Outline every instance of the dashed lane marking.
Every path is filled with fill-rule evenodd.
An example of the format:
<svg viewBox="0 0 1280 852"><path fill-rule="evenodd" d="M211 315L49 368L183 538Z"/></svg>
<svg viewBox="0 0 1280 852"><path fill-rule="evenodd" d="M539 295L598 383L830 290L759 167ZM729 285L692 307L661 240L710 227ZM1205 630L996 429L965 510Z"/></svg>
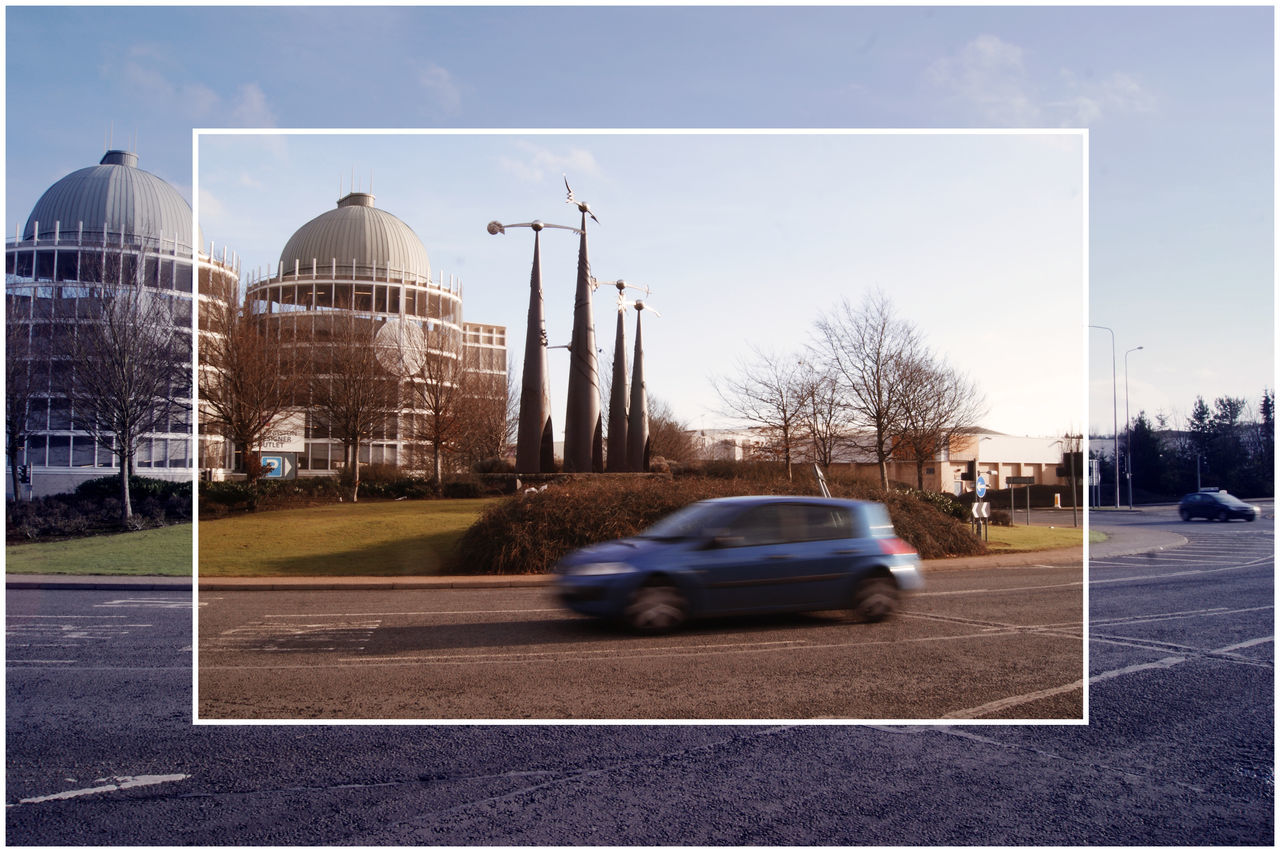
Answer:
<svg viewBox="0 0 1280 852"><path fill-rule="evenodd" d="M94 605L99 608L123 607L144 608L179 609L192 607L190 599L182 600L170 598L143 598L141 599L119 599Z"/></svg>
<svg viewBox="0 0 1280 852"><path fill-rule="evenodd" d="M167 775L118 776L111 778L96 779L95 783L102 782L98 786L21 799L18 804L37 804L49 801L64 800L90 795L184 780L191 776L183 774L171 774Z"/></svg>

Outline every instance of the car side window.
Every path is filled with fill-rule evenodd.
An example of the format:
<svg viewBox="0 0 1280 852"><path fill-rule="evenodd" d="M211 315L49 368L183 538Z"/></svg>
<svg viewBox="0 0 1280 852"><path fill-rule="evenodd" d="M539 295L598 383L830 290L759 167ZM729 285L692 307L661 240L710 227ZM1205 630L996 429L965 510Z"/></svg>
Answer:
<svg viewBox="0 0 1280 852"><path fill-rule="evenodd" d="M804 528L803 537L794 540L814 541L844 539L853 537L853 524L851 514L847 509L831 506L798 506L804 517Z"/></svg>
<svg viewBox="0 0 1280 852"><path fill-rule="evenodd" d="M780 543L784 540L778 511L779 507L774 505L755 506L747 510L731 521L725 531L729 539L734 540L735 546L759 546Z"/></svg>

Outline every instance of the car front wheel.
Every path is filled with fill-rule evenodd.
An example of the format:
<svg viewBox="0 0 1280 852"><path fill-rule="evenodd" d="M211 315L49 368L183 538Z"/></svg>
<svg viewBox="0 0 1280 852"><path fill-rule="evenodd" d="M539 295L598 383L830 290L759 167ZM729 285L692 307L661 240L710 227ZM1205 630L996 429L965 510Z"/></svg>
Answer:
<svg viewBox="0 0 1280 852"><path fill-rule="evenodd" d="M859 621L878 622L887 618L896 610L898 597L897 588L893 581L884 577L873 577L862 582L855 592L852 607L853 614Z"/></svg>
<svg viewBox="0 0 1280 852"><path fill-rule="evenodd" d="M1220 510L1217 515L1217 520L1224 523L1229 521L1230 519L1229 513L1225 510Z"/></svg>
<svg viewBox="0 0 1280 852"><path fill-rule="evenodd" d="M688 615L688 603L678 589L666 582L656 582L642 586L633 592L623 614L623 619L628 626L634 630L645 633L659 633L673 630L684 622Z"/></svg>

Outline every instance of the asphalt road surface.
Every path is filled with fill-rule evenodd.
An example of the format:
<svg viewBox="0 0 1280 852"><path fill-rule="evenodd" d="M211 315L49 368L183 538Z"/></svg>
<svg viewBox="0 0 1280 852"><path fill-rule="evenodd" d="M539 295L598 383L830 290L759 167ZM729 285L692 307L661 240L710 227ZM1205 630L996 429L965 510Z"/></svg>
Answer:
<svg viewBox="0 0 1280 852"><path fill-rule="evenodd" d="M707 621L663 637L640 637L564 610L545 588L366 591L204 592L201 601L198 705L201 719L572 719L649 720L1043 718L1083 720L1083 570L1077 565L932 572L926 590L909 596L900 617L878 624L853 623L842 613Z"/></svg>
<svg viewBox="0 0 1280 852"><path fill-rule="evenodd" d="M1151 553L1094 559L1091 563L1088 724L765 725L191 725L190 596L174 593L8 591L6 843L25 845L743 844L928 845L1088 844L1271 845L1274 838L1274 530L1271 506L1257 524L1179 523L1169 509L1099 518L1094 523L1179 533L1187 544ZM783 625L764 632L838 629L831 625Z"/></svg>

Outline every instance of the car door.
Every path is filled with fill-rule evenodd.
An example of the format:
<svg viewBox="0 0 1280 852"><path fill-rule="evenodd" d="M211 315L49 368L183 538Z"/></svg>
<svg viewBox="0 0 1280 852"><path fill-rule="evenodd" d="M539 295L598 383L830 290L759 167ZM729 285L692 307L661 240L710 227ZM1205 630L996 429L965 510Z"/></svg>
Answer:
<svg viewBox="0 0 1280 852"><path fill-rule="evenodd" d="M792 596L798 605L808 608L840 607L846 604L850 587L850 568L862 555L860 548L875 547L873 542L855 537L853 513L847 506L825 504L795 504L792 508L796 515L793 527L784 526L784 534L792 541L795 556L788 566L788 580L792 587Z"/></svg>
<svg viewBox="0 0 1280 852"><path fill-rule="evenodd" d="M750 507L728 520L711 545L699 553L692 568L703 591L705 611L719 613L743 612L787 608L793 605L792 590L787 589L784 579L795 556L794 544L785 540L778 505L770 503Z"/></svg>

